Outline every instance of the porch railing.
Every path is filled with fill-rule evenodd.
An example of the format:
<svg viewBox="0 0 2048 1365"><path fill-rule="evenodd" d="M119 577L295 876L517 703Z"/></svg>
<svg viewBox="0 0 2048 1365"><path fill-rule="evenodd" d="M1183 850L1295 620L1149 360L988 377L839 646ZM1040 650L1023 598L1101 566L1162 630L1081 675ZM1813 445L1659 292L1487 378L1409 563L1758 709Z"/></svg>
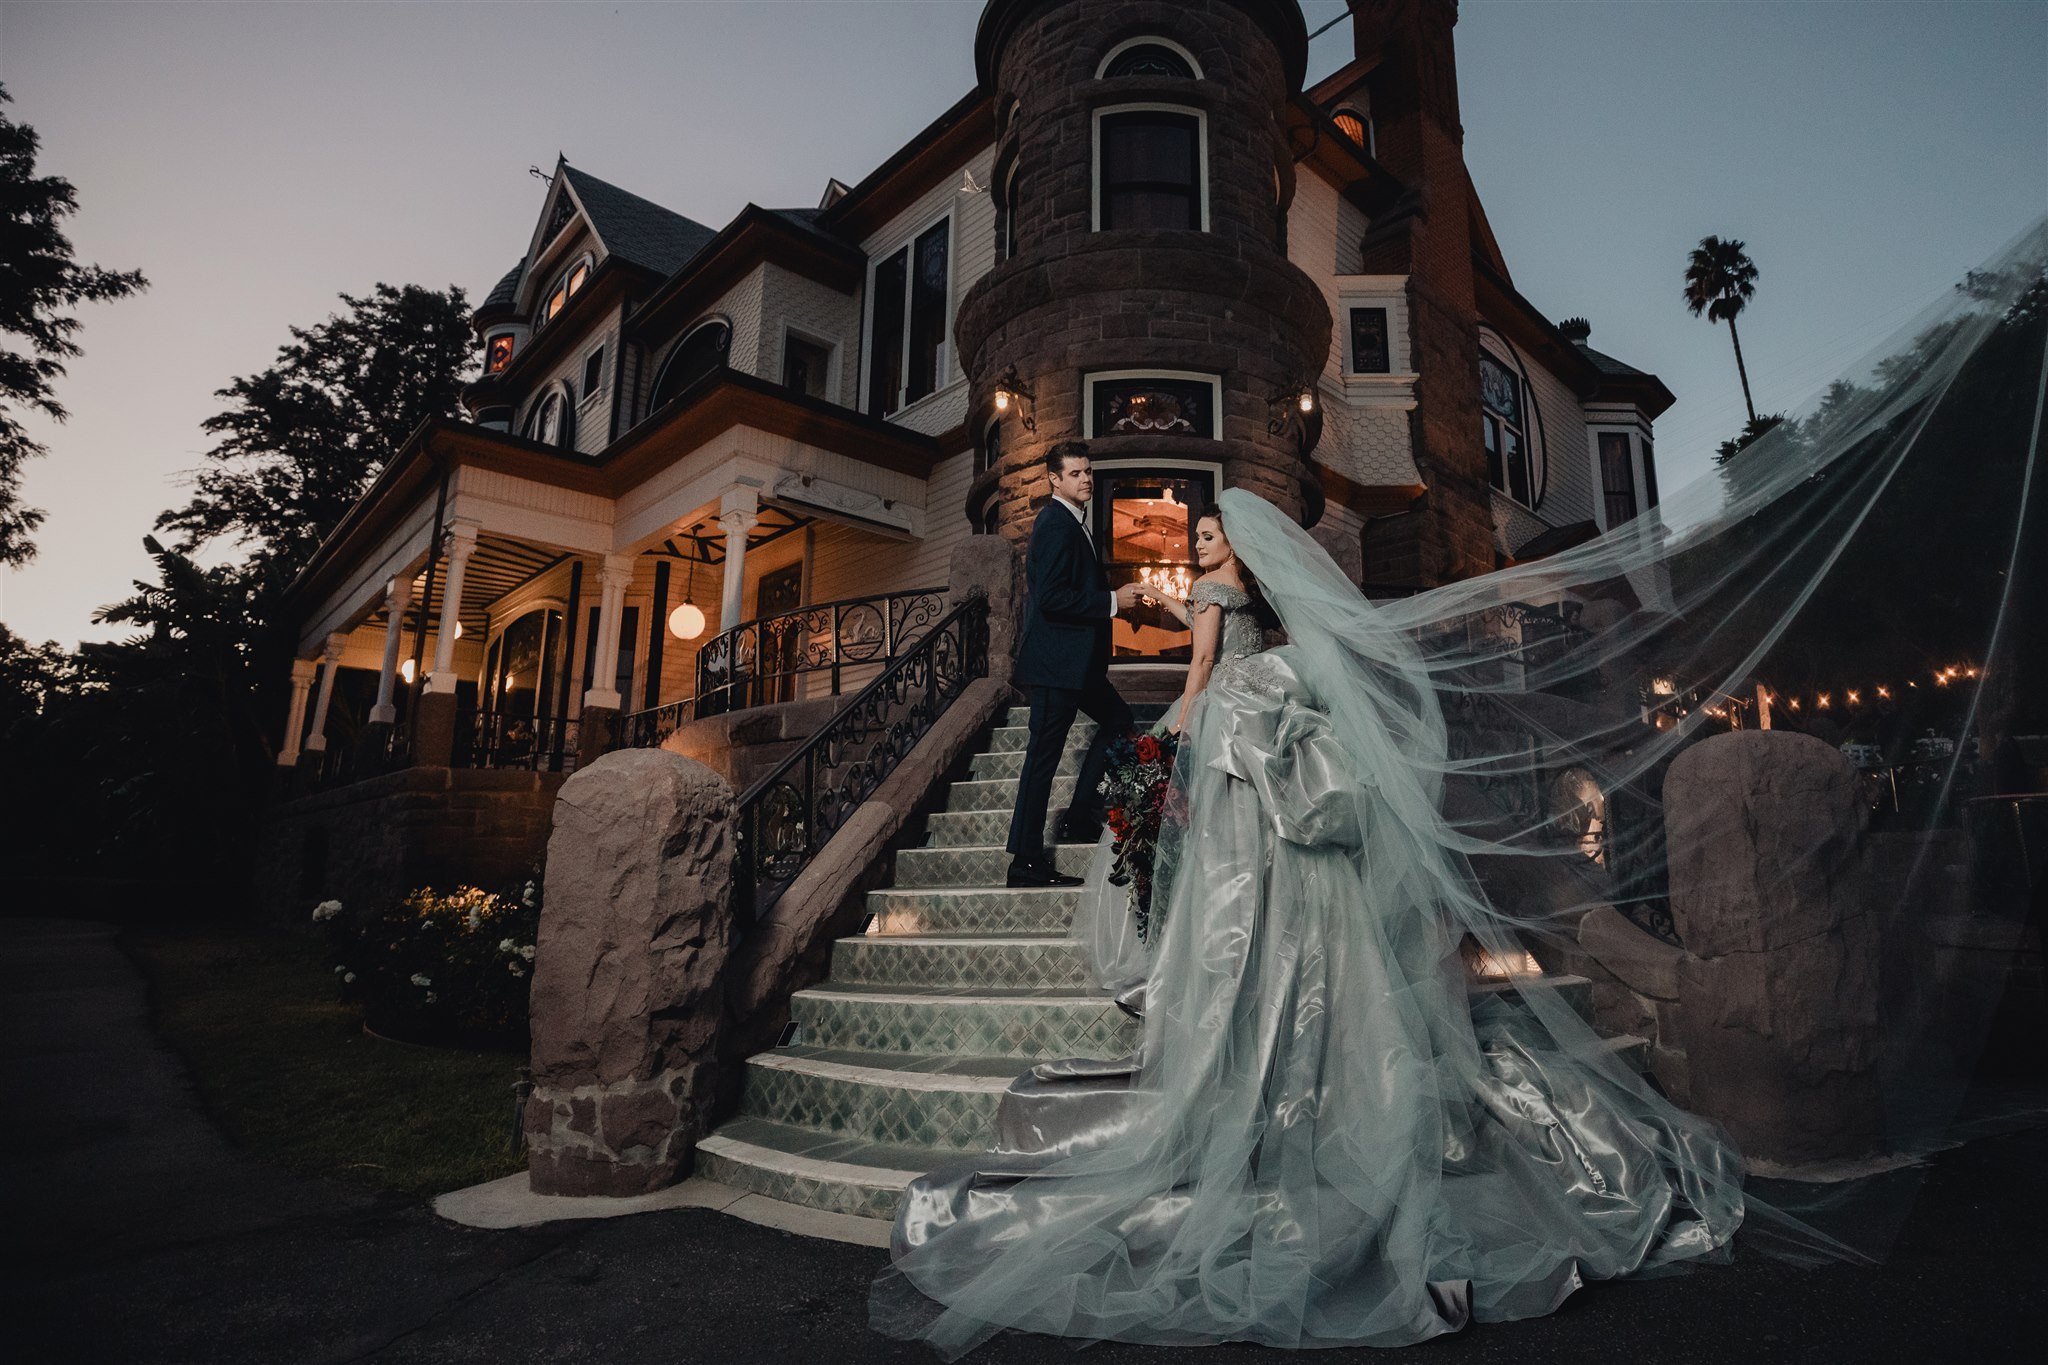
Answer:
<svg viewBox="0 0 2048 1365"><path fill-rule="evenodd" d="M946 589L939 587L822 603L746 622L711 639L698 653L694 716L706 717L753 706L800 699L808 677L829 675L829 695L840 695L847 671L892 662L917 644L945 611Z"/></svg>
<svg viewBox="0 0 2048 1365"><path fill-rule="evenodd" d="M578 722L565 717L544 715L520 715L471 709L457 712L452 766L475 769L522 769L546 772L572 772L577 761Z"/></svg>
<svg viewBox="0 0 2048 1365"><path fill-rule="evenodd" d="M974 679L988 676L988 599L974 595L931 626L817 733L741 796L738 805L734 900L735 925L743 933L764 913L859 806L869 798L919 740Z"/></svg>

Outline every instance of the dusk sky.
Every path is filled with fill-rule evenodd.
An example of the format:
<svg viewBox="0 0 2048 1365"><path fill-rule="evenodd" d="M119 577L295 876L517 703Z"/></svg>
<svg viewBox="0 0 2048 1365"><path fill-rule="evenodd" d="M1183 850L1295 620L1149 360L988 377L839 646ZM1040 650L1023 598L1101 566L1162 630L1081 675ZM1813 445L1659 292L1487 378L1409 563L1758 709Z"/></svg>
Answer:
<svg viewBox="0 0 2048 1365"><path fill-rule="evenodd" d="M29 640L109 637L89 616L152 570L139 542L200 462L216 389L269 363L291 324L311 324L376 282L463 285L476 302L523 251L545 188L526 171L556 156L705 223L721 226L745 204L813 206L829 176L854 183L971 87L976 0L697 0L693 3L40 3L0 0L0 79L44 143L40 171L70 178L83 205L69 229L81 260L148 274L146 295L82 310L84 350L57 391L74 415L65 427L28 423L52 453L27 467L26 501L49 511L34 564L0 574L0 620ZM1759 410L1797 409L1829 379L2048 209L2048 4L1789 0L1463 0L1458 35L1467 160L1518 287L1551 317L1588 316L1596 347L1661 376L1680 401L1657 425L1666 487L1697 477L1744 416L1726 329L1692 318L1679 300L1686 251L1707 233L1743 238L1762 271L1757 297L1739 325ZM1312 44L1311 80L1349 57L1349 29L1341 24ZM1311 29L1342 12L1342 0L1304 0Z"/></svg>

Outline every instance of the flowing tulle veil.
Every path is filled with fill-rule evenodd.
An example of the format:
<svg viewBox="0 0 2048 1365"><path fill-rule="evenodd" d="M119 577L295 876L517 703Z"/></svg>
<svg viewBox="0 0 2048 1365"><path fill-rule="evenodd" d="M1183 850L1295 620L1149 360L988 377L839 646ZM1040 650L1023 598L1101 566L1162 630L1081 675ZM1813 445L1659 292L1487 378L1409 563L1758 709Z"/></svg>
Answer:
<svg viewBox="0 0 2048 1365"><path fill-rule="evenodd" d="M1664 780L1695 745L1730 732L1868 704L1873 745L1936 714L1905 694L1957 687L1966 744L1931 752L1920 787L1869 818L1887 839L1889 881L1863 881L1848 933L1882 981L1804 1006L1824 1015L1885 999L1887 1017L1842 1019L1843 1055L1866 1073L1873 1154L1920 1153L1945 1138L1989 1021L1955 1005L1956 981L1925 977L1925 925L1959 857L1976 859L1966 910L1983 932L2015 942L2029 909L1964 800L2000 787L1993 756L2048 727L2022 682L2047 683L2040 633L2043 483L2036 472L2048 378L2048 224L2039 224L1794 418L1645 514L1563 553L1398 600L1369 601L1306 531L1251 492L1222 494L1225 534L1281 619L1287 642L1270 654L1291 700L1272 714L1299 763L1282 798L1203 756L1229 750L1222 707L1193 707L1173 791L1184 821L1163 835L1141 1059L1113 1138L1011 1171L943 1209L914 1189L904 1217L925 1221L875 1288L874 1325L956 1355L1003 1328L1165 1344L1238 1339L1288 1346L1411 1342L1464 1322L1544 1313L1581 1281L1724 1257L1739 1227L1744 1249L1851 1259L1883 1254L1881 1227L1849 1240L1748 1190L1742 1154L1718 1124L1675 1103L1554 990L1474 995L1472 978L1586 968L1582 924L1597 911L1669 940L1694 925L1680 959L1704 963L1722 926L1674 895L1673 843L1693 812L1666 804ZM1747 873L1757 905L1802 904L1847 866L1843 840L1785 838ZM1108 987L1137 961L1130 940L1098 917L1087 933ZM1213 864L1232 848L1280 849L1269 871ZM1300 828L1268 838L1277 800Z"/></svg>

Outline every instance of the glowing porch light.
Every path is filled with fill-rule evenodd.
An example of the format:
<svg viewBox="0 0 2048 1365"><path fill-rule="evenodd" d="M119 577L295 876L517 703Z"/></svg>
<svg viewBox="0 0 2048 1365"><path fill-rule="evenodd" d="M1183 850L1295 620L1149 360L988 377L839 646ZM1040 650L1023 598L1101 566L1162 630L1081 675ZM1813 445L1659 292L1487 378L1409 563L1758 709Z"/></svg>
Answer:
<svg viewBox="0 0 2048 1365"><path fill-rule="evenodd" d="M707 624L704 612L693 603L686 602L677 606L668 616L668 628L673 635L682 640L694 640L703 634Z"/></svg>

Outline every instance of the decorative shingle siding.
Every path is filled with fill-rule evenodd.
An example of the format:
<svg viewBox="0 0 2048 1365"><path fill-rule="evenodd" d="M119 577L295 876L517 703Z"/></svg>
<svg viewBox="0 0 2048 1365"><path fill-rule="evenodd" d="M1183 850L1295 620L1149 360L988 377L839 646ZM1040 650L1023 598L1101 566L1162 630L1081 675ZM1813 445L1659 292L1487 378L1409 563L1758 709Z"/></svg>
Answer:
<svg viewBox="0 0 2048 1365"><path fill-rule="evenodd" d="M832 344L837 384L824 397L845 406L855 406L859 367L861 316L858 295L849 296L832 287L774 265L764 266L759 314L761 332L758 352L759 374L774 381L782 379L784 336L791 329L813 340Z"/></svg>

